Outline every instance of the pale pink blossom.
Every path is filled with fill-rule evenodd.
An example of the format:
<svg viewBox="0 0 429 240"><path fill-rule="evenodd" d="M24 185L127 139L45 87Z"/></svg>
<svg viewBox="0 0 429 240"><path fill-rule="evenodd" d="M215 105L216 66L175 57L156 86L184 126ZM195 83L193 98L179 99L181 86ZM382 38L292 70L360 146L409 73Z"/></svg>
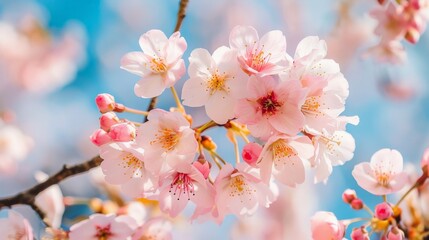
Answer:
<svg viewBox="0 0 429 240"><path fill-rule="evenodd" d="M154 172L159 172L165 162L170 165L179 160L191 162L196 154L198 144L195 138L195 134L194 130L190 128L190 123L185 119L181 113L177 112L169 112L159 109L153 109L148 116L148 121L143 124L138 128L136 141L141 147L145 149L145 156L147 167Z"/></svg>
<svg viewBox="0 0 429 240"><path fill-rule="evenodd" d="M90 137L91 142L97 146L101 146L108 143L112 142L112 140L108 133L104 130L102 129L98 129L92 133Z"/></svg>
<svg viewBox="0 0 429 240"><path fill-rule="evenodd" d="M178 32L173 33L168 39L163 32L159 30L151 30L140 36L139 43L143 52L131 52L126 54L121 61L121 68L139 76L142 77L136 84L134 88L135 94L140 97L149 98L160 95L166 88L171 87L183 76L186 70L182 56L187 47L187 43L183 37L180 37L180 33Z"/></svg>
<svg viewBox="0 0 429 240"><path fill-rule="evenodd" d="M315 176L314 178L315 182L326 182L328 178L332 172L333 166L342 165L347 161L351 160L354 155L355 145L355 141L352 135L344 131L335 131L331 134L324 130L317 135L313 135L312 139L315 149L315 153L313 157L310 162L312 167L315 168Z"/></svg>
<svg viewBox="0 0 429 240"><path fill-rule="evenodd" d="M127 203L127 205L119 209L117 212L118 215L125 214L133 218L137 224L139 226L143 225L144 221L148 214L148 212L144 204L138 201L134 201Z"/></svg>
<svg viewBox="0 0 429 240"><path fill-rule="evenodd" d="M60 228L62 218L65 208L64 204L62 191L58 185L53 185L46 189L36 196L35 200L35 204L46 214L47 221L51 226L52 228L56 229ZM49 176L42 172L36 172L35 177L38 182L43 182L47 180Z"/></svg>
<svg viewBox="0 0 429 240"><path fill-rule="evenodd" d="M382 62L390 63L395 64L400 64L405 62L407 58L405 50L402 44L398 41L390 41L388 42L381 42L376 46L369 49L368 48L367 54L372 55L379 61Z"/></svg>
<svg viewBox="0 0 429 240"><path fill-rule="evenodd" d="M98 94L96 98L95 99L96 104L100 112L103 113L109 112L114 110L115 106L115 100L113 96L109 94L105 93L101 94Z"/></svg>
<svg viewBox="0 0 429 240"><path fill-rule="evenodd" d="M135 139L136 135L136 129L135 125L129 122L122 122L124 123L119 123L111 126L110 129L109 133L108 133L112 140L116 142L127 142L132 141Z"/></svg>
<svg viewBox="0 0 429 240"><path fill-rule="evenodd" d="M263 149L263 148L260 144L253 142L249 142L251 143L247 143L243 148L242 153L242 157L245 162L252 166L256 166L257 160L258 160Z"/></svg>
<svg viewBox="0 0 429 240"><path fill-rule="evenodd" d="M157 218L153 218L148 221L143 225L136 230L132 238L132 240L152 239L161 240L171 240L172 236L171 232L172 230L172 226L171 222L163 218L159 217Z"/></svg>
<svg viewBox="0 0 429 240"><path fill-rule="evenodd" d="M375 34L381 36L383 42L387 42L396 40L400 40L405 35L407 28L407 24L406 17L404 13L404 6L392 2L388 2L387 7L378 7L370 12L370 15L378 21L378 25L375 30Z"/></svg>
<svg viewBox="0 0 429 240"><path fill-rule="evenodd" d="M157 177L150 171L146 167L146 162L144 154L144 150L133 142L123 142L121 143L112 143L101 146L100 151L100 156L105 160L100 164L104 174L106 182L113 184L118 184L123 185L131 181L139 181L141 187L134 190L140 194L149 193L154 191L157 183Z"/></svg>
<svg viewBox="0 0 429 240"><path fill-rule="evenodd" d="M135 229L138 227L135 221L132 217L126 215L118 216L118 217L112 214L108 215L97 214L93 214L88 219L75 224L70 227L70 231L69 236L70 240L97 240L101 239L118 240L131 240L131 237Z"/></svg>
<svg viewBox="0 0 429 240"><path fill-rule="evenodd" d="M193 202L196 206L192 218L195 218L212 210L214 202L214 197L215 193L212 184L207 181L200 171L191 164L186 162L179 162L168 172L160 176L160 184L159 188L160 193L158 199L162 211L167 213L172 217L176 217L181 212L182 212L189 202Z"/></svg>
<svg viewBox="0 0 429 240"><path fill-rule="evenodd" d="M229 42L231 48L237 50L238 54L237 58L243 71L250 75L256 75L263 76L275 74L285 70L288 66L290 57L286 52L286 39L282 32L278 30L267 32L260 40L256 29L250 26L235 26L230 33Z"/></svg>
<svg viewBox="0 0 429 240"><path fill-rule="evenodd" d="M8 218L4 218L0 219L0 231L2 239L25 240L33 240L33 231L31 226L27 220L17 212L11 210L9 211L8 212Z"/></svg>
<svg viewBox="0 0 429 240"><path fill-rule="evenodd" d="M320 211L315 213L311 219L311 226L312 236L313 240L328 240L326 239L335 240L342 240L344 236L345 232L345 226L342 222L337 220L336 216L330 212L326 212Z"/></svg>
<svg viewBox="0 0 429 240"><path fill-rule="evenodd" d="M403 170L403 160L402 156L398 151L385 148L378 151L371 157L371 161L358 164L354 168L352 174L360 187L375 195L382 195L394 193L402 189L407 182L407 174Z"/></svg>
<svg viewBox="0 0 429 240"><path fill-rule="evenodd" d="M234 51L224 46L215 50L212 56L206 49L197 49L193 50L189 59L190 63L188 73L190 77L185 83L182 90L183 105L194 107L204 106L208 116L217 123L222 124L235 117L234 112L234 108L238 99L245 97L245 92L243 89L247 82L247 76L241 70L236 59L238 54Z"/></svg>
<svg viewBox="0 0 429 240"><path fill-rule="evenodd" d="M310 139L306 136L294 137L290 137L283 135L276 135L271 137L266 143L258 160L257 165L260 168L261 178L267 184L270 180L272 175L280 182L289 186L293 187L304 182L305 178L305 167L304 162L306 162L314 155L314 148Z"/></svg>
<svg viewBox="0 0 429 240"><path fill-rule="evenodd" d="M381 220L385 220L389 218L389 217L393 215L393 210L391 206L386 202L379 203L381 204L376 205L375 210L375 217L376 217Z"/></svg>
<svg viewBox="0 0 429 240"><path fill-rule="evenodd" d="M236 109L237 121L248 125L250 131L253 136L261 138L265 140L271 136L278 133L282 133L293 136L299 132L304 125L304 116L300 109L304 101L305 93L298 81L293 81L281 82L277 79L271 76L267 76L262 78L252 76L249 80L247 87L248 95L245 99L241 99L238 103Z"/></svg>
<svg viewBox="0 0 429 240"><path fill-rule="evenodd" d="M235 169L231 164L227 163L222 168L214 183L216 192L215 201L215 208L213 212L214 218L219 222L221 222L227 214L233 214L237 216L249 216L254 214L260 206L267 208L277 197L275 186L272 184L268 185L262 182L259 178L257 170L244 163L237 164Z"/></svg>

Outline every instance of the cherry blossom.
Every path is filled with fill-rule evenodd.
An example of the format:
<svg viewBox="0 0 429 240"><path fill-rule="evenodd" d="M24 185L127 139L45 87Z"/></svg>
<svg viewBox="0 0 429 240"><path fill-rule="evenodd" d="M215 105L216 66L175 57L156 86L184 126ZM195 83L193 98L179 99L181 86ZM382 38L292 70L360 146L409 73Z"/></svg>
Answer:
<svg viewBox="0 0 429 240"><path fill-rule="evenodd" d="M147 122L143 124L138 128L136 141L145 151L146 166L153 172L158 172L162 167L165 159L168 164L179 159L190 162L191 162L197 150L197 142L194 135L194 130L191 129L189 123L180 112L169 112L159 109L154 109L149 113Z"/></svg>
<svg viewBox="0 0 429 240"><path fill-rule="evenodd" d="M268 184L271 178L271 174L282 183L287 185L293 187L304 182L305 178L305 169L304 162L306 162L313 156L314 148L310 139L305 136L291 138L284 135L271 136L264 147L257 163L257 165L260 169L261 175L261 179Z"/></svg>
<svg viewBox="0 0 429 240"><path fill-rule="evenodd" d="M248 95L245 99L241 99L238 103L236 109L238 121L247 125L253 136L261 138L265 140L277 133L284 133L292 136L298 133L302 128L304 124L304 117L300 109L304 99L304 92L297 81L293 81L281 82L270 75L262 78L252 76L249 80L247 87Z"/></svg>
<svg viewBox="0 0 429 240"><path fill-rule="evenodd" d="M240 69L236 60L236 52L224 46L215 50L212 56L206 49L197 49L193 50L189 59L190 63L188 73L190 77L185 83L182 90L182 94L183 104L192 107L205 106L207 115L216 122L220 124L224 124L230 119L234 118L234 109L237 99L245 97L245 92L242 88L247 84L247 77Z"/></svg>
<svg viewBox="0 0 429 240"><path fill-rule="evenodd" d="M360 187L375 195L381 195L390 194L399 191L406 183L407 176L403 169L403 159L401 154L396 150L389 149L385 148L378 151L371 157L371 161L358 164L354 168L352 174Z"/></svg>
<svg viewBox="0 0 429 240"><path fill-rule="evenodd" d="M405 17L403 13L404 7L401 5L389 2L386 8L380 7L375 9L371 12L371 16L378 20L378 25L374 32L378 35L382 37L382 41L387 42L394 40L399 40L405 35L407 24Z"/></svg>
<svg viewBox="0 0 429 240"><path fill-rule="evenodd" d="M0 229L1 237L5 239L24 240L33 240L33 231L31 226L27 220L20 214L15 211L11 210L9 211L8 212L8 218L4 219L0 219Z"/></svg>
<svg viewBox="0 0 429 240"><path fill-rule="evenodd" d="M139 76L142 77L136 84L134 88L135 94L140 97L149 98L160 95L166 88L171 87L183 76L186 70L182 56L187 47L187 43L183 37L180 37L180 33L176 32L167 38L163 32L159 30L151 30L140 36L139 43L143 52L131 52L126 54L121 61L121 68Z"/></svg>
<svg viewBox="0 0 429 240"><path fill-rule="evenodd" d="M171 232L172 230L172 223L163 218L159 217L160 218L153 218L145 223L140 227L136 230L132 238L132 240L150 239L163 240L171 240L172 238Z"/></svg>
<svg viewBox="0 0 429 240"><path fill-rule="evenodd" d="M229 41L231 48L237 50L238 54L237 58L243 71L250 75L255 75L264 76L278 73L284 70L289 64L290 56L287 55L286 50L286 39L282 32L278 30L267 32L260 40L256 29L250 26L235 26L230 33Z"/></svg>
<svg viewBox="0 0 429 240"><path fill-rule="evenodd" d="M71 226L69 236L70 240L80 240L84 239L93 240L103 239L116 240L132 240L131 236L136 228L138 227L134 219L130 216L124 215L117 217L113 214L107 215L97 214L93 214L86 220L80 222Z"/></svg>
<svg viewBox="0 0 429 240"><path fill-rule="evenodd" d="M238 164L235 169L231 164L227 163L222 168L214 183L215 191L216 189L215 204L216 208L214 210L213 215L218 222L221 222L227 214L231 213L237 216L251 216L260 206L267 207L275 200L277 196L275 186L264 184L258 177L258 172L254 169L244 163Z"/></svg>
<svg viewBox="0 0 429 240"><path fill-rule="evenodd" d="M311 218L311 226L312 236L313 240L324 240L328 239L337 240L342 240L345 233L345 226L342 222L338 221L336 217L333 213L329 212L319 211Z"/></svg>

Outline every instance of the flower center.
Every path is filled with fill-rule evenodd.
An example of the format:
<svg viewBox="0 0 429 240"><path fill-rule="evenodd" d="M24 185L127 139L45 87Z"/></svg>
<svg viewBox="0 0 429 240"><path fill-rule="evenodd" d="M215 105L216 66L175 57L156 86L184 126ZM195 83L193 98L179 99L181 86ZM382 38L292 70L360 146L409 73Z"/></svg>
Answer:
<svg viewBox="0 0 429 240"><path fill-rule="evenodd" d="M263 50L263 45L261 49L257 48L255 48L251 51L248 51L246 55L247 59L247 65L251 67L253 69L257 71L263 70L262 69L263 67L268 64L269 60L271 56L271 53L265 54Z"/></svg>
<svg viewBox="0 0 429 240"><path fill-rule="evenodd" d="M277 165L283 158L287 157L296 156L297 154L294 150L294 149L289 146L284 139L280 139L276 141L269 147L271 147L272 155L273 155L274 165L277 166Z"/></svg>
<svg viewBox="0 0 429 240"><path fill-rule="evenodd" d="M125 169L126 168L131 168L135 170L137 170L143 168L143 164L145 164L138 158L131 153L127 153L122 156L122 160L120 164L118 165ZM135 172L138 174L139 174L139 172Z"/></svg>
<svg viewBox="0 0 429 240"><path fill-rule="evenodd" d="M226 75L221 75L216 72L217 73L212 74L211 78L208 80L207 85L207 90L205 91L210 91L210 95L212 95L217 91L224 91L228 92L229 90L229 89L225 84L225 83L227 79Z"/></svg>
<svg viewBox="0 0 429 240"><path fill-rule="evenodd" d="M170 186L170 192L174 191L173 195L177 195L177 200L179 200L182 194L182 193L187 195L189 201L191 195L195 196L195 191L193 182L192 178L189 177L188 174L182 173L177 173L174 178Z"/></svg>
<svg viewBox="0 0 429 240"><path fill-rule="evenodd" d="M319 109L321 105L319 101L320 100L320 96L310 96L312 97L308 97L303 105L302 104L301 110L304 114L309 115L313 115L316 117L320 116L318 115L323 115L323 114Z"/></svg>
<svg viewBox="0 0 429 240"><path fill-rule="evenodd" d="M276 94L272 91L265 96L258 99L257 102L260 106L261 112L262 110L262 115L274 115L277 111L283 104L277 100L277 98Z"/></svg>
<svg viewBox="0 0 429 240"><path fill-rule="evenodd" d="M162 148L166 150L167 151L172 151L179 141L180 137L179 133L172 129L165 128L163 129L158 130L158 133L154 135L156 139L150 142L150 144L158 143L161 144Z"/></svg>
<svg viewBox="0 0 429 240"><path fill-rule="evenodd" d="M247 184L243 176L241 175L231 178L229 183L229 187L230 191L229 196L234 197L239 196L237 197L243 196L246 194L251 195L253 195L251 194L257 191ZM251 200L251 199L252 198L248 199ZM243 202L243 200L240 201Z"/></svg>
<svg viewBox="0 0 429 240"><path fill-rule="evenodd" d="M150 63L150 67L153 72L159 73L163 73L167 71L167 66L165 64L163 59L158 57L159 58L152 58Z"/></svg>
<svg viewBox="0 0 429 240"><path fill-rule="evenodd" d="M96 226L96 230L97 232L95 236L94 237L98 238L100 240L107 240L108 238L113 236L113 234L110 229L111 228L110 224L104 227L100 226Z"/></svg>
<svg viewBox="0 0 429 240"><path fill-rule="evenodd" d="M384 187L387 187L389 184L390 178L390 174L383 172L375 170L375 174L377 182Z"/></svg>

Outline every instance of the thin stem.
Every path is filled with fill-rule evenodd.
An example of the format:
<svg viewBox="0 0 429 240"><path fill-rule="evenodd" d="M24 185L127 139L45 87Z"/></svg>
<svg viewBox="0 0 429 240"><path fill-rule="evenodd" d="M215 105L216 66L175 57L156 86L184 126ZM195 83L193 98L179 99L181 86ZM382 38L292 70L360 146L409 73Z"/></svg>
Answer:
<svg viewBox="0 0 429 240"><path fill-rule="evenodd" d="M124 112L126 112L142 115L146 116L149 114L147 113L149 112L140 110L127 107L125 107L124 110Z"/></svg>
<svg viewBox="0 0 429 240"><path fill-rule="evenodd" d="M348 225L356 222L363 221L369 221L372 219L370 218L352 218L354 219L349 219L341 220L341 222L342 222L346 225Z"/></svg>
<svg viewBox="0 0 429 240"><path fill-rule="evenodd" d="M133 121L128 121L132 123L137 127L138 127L142 125L142 123Z"/></svg>
<svg viewBox="0 0 429 240"><path fill-rule="evenodd" d="M214 151L210 151L210 153L214 155L214 156L220 160L222 160L220 161L224 164L226 164L226 162L218 153Z"/></svg>
<svg viewBox="0 0 429 240"><path fill-rule="evenodd" d="M210 121L209 121L200 126L195 128L195 131L199 132L200 133L201 133L208 129L212 127L218 126L218 124L212 120Z"/></svg>
<svg viewBox="0 0 429 240"><path fill-rule="evenodd" d="M364 209L372 216L374 216L375 215L373 211L365 204L363 204L363 209Z"/></svg>
<svg viewBox="0 0 429 240"><path fill-rule="evenodd" d="M219 169L220 171L222 168L222 166L221 165L214 154L212 153L215 153L210 151L209 153L211 157Z"/></svg>
<svg viewBox="0 0 429 240"><path fill-rule="evenodd" d="M237 141L234 133L232 133L232 135L231 140L234 146L234 150L235 154L236 164L239 164L240 162L240 155L238 143Z"/></svg>
<svg viewBox="0 0 429 240"><path fill-rule="evenodd" d="M250 142L246 135L241 131L239 131L239 134L243 139L246 143L250 143Z"/></svg>
<svg viewBox="0 0 429 240"><path fill-rule="evenodd" d="M182 105L177 93L173 85L171 88L170 88L173 95L173 97L180 112L181 111L182 113L186 113L185 112L183 105Z"/></svg>
<svg viewBox="0 0 429 240"><path fill-rule="evenodd" d="M387 202L387 196L386 195L382 195L383 201L386 202Z"/></svg>
<svg viewBox="0 0 429 240"><path fill-rule="evenodd" d="M410 189L408 189L408 190L398 201L395 205L395 206L399 206L399 205L409 194L410 193L419 185L417 181L415 184L410 187Z"/></svg>

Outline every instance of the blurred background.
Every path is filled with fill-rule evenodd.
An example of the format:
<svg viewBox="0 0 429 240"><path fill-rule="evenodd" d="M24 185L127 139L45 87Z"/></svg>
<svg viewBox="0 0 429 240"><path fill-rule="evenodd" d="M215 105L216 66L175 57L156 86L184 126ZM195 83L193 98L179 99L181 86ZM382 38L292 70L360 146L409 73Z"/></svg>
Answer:
<svg viewBox="0 0 429 240"><path fill-rule="evenodd" d="M305 36L316 35L328 42L328 57L338 62L351 88L344 115L358 115L361 119L359 126L350 126L348 130L356 140L355 158L343 166L335 168L327 184L312 185L312 178L296 189L281 189L282 195L272 208L260 211L256 216L237 223L236 217L228 217L221 226L211 222L193 223L177 220L173 232L174 239L229 239L250 239L245 232L257 240L256 231L265 231L285 239L308 239L310 230L309 217L317 210L334 211L339 219L362 215L350 209L340 198L345 188L354 188L371 207L377 201L359 188L351 175L354 165L362 161L368 161L373 153L381 148L394 148L402 153L406 162L417 164L429 142L429 36L425 33L416 45L405 43L407 61L399 66L376 61L366 51L378 42L373 30L377 23L367 15L369 10L376 6L376 0L303 0L299 1L289 0L190 0L181 32L189 45L184 57L186 63L192 48L207 48L210 52L222 45L228 45L229 32L235 25L253 25L261 36L267 31L279 29L286 35L288 53L293 56L296 45ZM0 112L3 124L14 128L8 132L0 130L0 142L11 131L18 131L14 160L4 160L0 165L0 196L7 196L27 188L35 184L34 173L38 169L50 174L59 170L63 164L79 163L97 154L98 150L89 140L89 136L98 126L99 113L94 102L96 94L106 92L114 95L117 101L138 109L146 109L148 101L134 96L133 87L138 77L120 69L120 59L126 52L139 50L138 39L141 34L151 29L160 29L169 35L175 27L178 0L38 0L0 0ZM90 173L64 181L61 185L64 195L94 197L100 194L95 185L87 184L91 180ZM222 141L227 142L222 129L208 132L217 139L221 154L233 158L232 146L222 147ZM189 110L195 116L195 126L207 120L203 107ZM165 109L174 105L171 95L167 92L160 97L158 106ZM42 225L28 209L23 208L35 228ZM139 117L124 114L120 116L140 121ZM177 85L179 95L186 76ZM73 218L73 212L69 210L65 217Z"/></svg>

